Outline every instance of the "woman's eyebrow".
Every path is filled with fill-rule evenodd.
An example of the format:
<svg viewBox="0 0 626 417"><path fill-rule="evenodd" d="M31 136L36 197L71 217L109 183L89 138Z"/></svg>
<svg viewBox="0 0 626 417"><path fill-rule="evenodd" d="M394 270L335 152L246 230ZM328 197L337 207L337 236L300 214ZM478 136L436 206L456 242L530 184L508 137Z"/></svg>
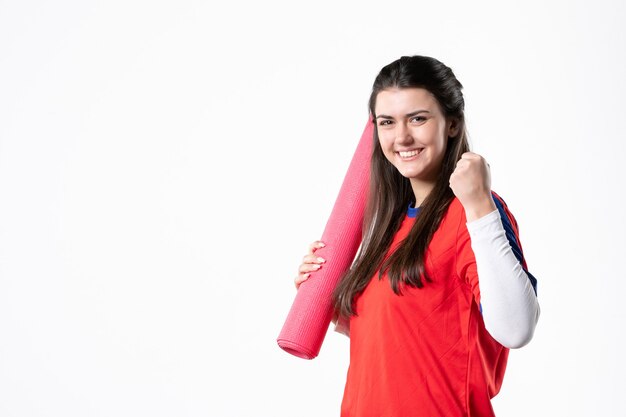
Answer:
<svg viewBox="0 0 626 417"><path fill-rule="evenodd" d="M420 113L431 113L427 110L422 110L419 110L406 114L405 117L410 117L416 115ZM393 117L387 115L381 114L377 116L376 119L380 118L389 119L393 119Z"/></svg>

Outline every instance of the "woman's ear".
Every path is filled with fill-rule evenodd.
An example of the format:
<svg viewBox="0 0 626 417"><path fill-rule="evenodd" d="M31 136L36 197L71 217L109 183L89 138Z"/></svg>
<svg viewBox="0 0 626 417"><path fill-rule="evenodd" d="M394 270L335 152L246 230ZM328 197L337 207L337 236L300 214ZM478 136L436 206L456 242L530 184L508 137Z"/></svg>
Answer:
<svg viewBox="0 0 626 417"><path fill-rule="evenodd" d="M459 123L457 119L456 118L452 118L448 123L448 137L456 137L459 132Z"/></svg>

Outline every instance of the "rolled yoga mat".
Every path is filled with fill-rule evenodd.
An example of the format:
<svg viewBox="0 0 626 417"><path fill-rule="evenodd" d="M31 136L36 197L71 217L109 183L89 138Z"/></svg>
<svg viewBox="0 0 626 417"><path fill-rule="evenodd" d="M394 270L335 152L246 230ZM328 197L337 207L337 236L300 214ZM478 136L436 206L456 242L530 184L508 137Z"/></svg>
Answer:
<svg viewBox="0 0 626 417"><path fill-rule="evenodd" d="M291 308L277 340L279 346L287 352L304 359L314 359L319 352L333 315L332 294L344 272L350 268L362 239L362 224L369 183L369 165L371 156L374 125L370 117L354 154L325 228L321 240L327 245L315 251L316 255L323 257L326 261L318 271L311 272L310 277L300 285Z"/></svg>

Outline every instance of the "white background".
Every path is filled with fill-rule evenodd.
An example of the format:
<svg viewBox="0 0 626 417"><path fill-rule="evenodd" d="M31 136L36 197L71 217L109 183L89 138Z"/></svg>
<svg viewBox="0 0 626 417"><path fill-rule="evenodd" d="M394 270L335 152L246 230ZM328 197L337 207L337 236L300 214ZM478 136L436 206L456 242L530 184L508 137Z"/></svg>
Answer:
<svg viewBox="0 0 626 417"><path fill-rule="evenodd" d="M419 2L334 2L84 1L46 2L0 1L0 416L338 416L348 362L349 339L330 331L317 358L309 362L279 350L276 339L295 295L293 278L309 243L320 237L364 125L371 84L381 67L403 55L430 55L450 66L464 86L468 126L473 150L490 161L493 189L503 197L518 220L528 268L538 279L542 315L531 344L511 352L504 385L492 402L498 416L625 416L624 301L624 183L626 67L626 5L619 1Z"/></svg>

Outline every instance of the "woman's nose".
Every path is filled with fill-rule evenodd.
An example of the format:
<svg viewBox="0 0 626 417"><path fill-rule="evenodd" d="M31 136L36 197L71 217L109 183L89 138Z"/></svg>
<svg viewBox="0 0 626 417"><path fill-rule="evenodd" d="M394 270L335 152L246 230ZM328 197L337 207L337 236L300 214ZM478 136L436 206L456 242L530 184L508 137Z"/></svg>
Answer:
<svg viewBox="0 0 626 417"><path fill-rule="evenodd" d="M408 127L403 123L397 123L396 126L396 142L407 142L412 140L411 133Z"/></svg>

